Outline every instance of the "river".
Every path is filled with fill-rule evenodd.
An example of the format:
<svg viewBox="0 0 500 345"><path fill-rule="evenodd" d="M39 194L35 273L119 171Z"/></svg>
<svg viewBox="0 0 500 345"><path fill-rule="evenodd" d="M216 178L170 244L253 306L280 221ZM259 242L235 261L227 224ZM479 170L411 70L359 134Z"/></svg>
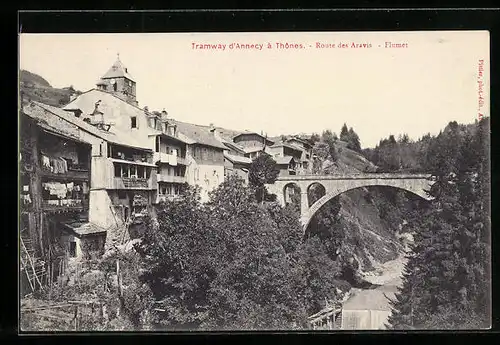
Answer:
<svg viewBox="0 0 500 345"><path fill-rule="evenodd" d="M385 324L390 313L391 309L388 298L393 299L398 287L402 285L402 275L406 259L403 253L398 258L384 263L377 266L374 271L365 274L361 277L366 281L374 285L370 288L365 289L353 288L351 296L343 304L343 314L342 329L356 330L367 329L385 329Z"/></svg>

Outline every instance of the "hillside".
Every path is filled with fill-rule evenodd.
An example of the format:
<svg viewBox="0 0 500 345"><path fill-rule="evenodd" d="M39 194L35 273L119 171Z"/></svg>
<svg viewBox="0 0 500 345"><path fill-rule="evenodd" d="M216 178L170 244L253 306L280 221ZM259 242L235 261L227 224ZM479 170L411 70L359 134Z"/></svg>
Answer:
<svg viewBox="0 0 500 345"><path fill-rule="evenodd" d="M81 94L81 92L73 89L71 86L63 88L55 88L51 86L49 82L42 77L34 73L22 69L19 74L20 91L24 102L25 101L30 100L37 101L57 107L61 107L70 102L70 99L73 94Z"/></svg>
<svg viewBox="0 0 500 345"><path fill-rule="evenodd" d="M339 226L344 229L345 235L343 239L339 254L348 260L354 261L353 266L357 268L357 272L363 274L388 261L397 258L402 252L404 248L403 239L399 236L405 222L404 215L419 200L415 200L405 192L379 187L356 189L342 194L337 198L341 206L338 219ZM337 156L334 161L327 152L322 152L321 144L314 146L321 163L321 169L316 173L327 174L338 174L372 172L378 171L378 167L360 153L348 148L346 142L336 140L334 144Z"/></svg>

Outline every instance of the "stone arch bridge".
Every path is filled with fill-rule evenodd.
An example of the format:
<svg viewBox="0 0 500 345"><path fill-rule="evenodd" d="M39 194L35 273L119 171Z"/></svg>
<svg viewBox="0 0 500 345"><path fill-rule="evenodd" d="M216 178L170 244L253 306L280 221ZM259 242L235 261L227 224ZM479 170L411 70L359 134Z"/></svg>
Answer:
<svg viewBox="0 0 500 345"><path fill-rule="evenodd" d="M359 173L361 174L331 175L298 175L278 177L274 184L270 184L266 185L269 192L276 195L278 202L284 205L287 200L286 192L287 186L297 186L301 194L301 222L305 231L314 214L326 203L332 199L345 192L358 188L373 186L385 186L397 188L410 192L427 200L431 200L427 192L434 183L431 179L431 174L405 174L383 173ZM308 204L308 193L311 186L317 184L323 186L325 194L319 199L311 205Z"/></svg>

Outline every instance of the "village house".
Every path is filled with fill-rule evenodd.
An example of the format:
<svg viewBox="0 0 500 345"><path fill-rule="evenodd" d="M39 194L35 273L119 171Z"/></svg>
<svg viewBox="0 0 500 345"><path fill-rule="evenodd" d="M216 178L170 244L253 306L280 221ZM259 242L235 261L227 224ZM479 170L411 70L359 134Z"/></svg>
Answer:
<svg viewBox="0 0 500 345"><path fill-rule="evenodd" d="M224 162L223 151L226 147L218 140L204 127L175 120L169 117L166 111L158 112L149 110L147 106L141 109L136 99L136 84L128 70L118 58L109 71L98 81L96 89L92 89L80 95L63 108L66 110L81 114L86 114L91 122L100 122L105 126L111 126L114 132L125 140L133 138L140 143L141 147L146 147L154 151L152 163L156 165L155 175L157 180L156 193L153 203L166 199L174 197L179 194L184 183L198 185L201 189L201 201L208 201L208 193L219 185L224 180ZM132 171L131 176L135 176L135 171ZM118 175L121 170L115 170Z"/></svg>
<svg viewBox="0 0 500 345"><path fill-rule="evenodd" d="M301 158L303 154L302 150L294 145L283 142L279 142L266 148L266 152L272 156L277 162L279 166L281 171L279 176L301 174Z"/></svg>
<svg viewBox="0 0 500 345"><path fill-rule="evenodd" d="M274 144L274 141L271 140L259 133L246 131L237 135L233 137L233 142L237 144L243 148L245 157L253 159L259 156L262 152L266 152L266 147Z"/></svg>
<svg viewBox="0 0 500 345"><path fill-rule="evenodd" d="M90 205L92 140L90 136L80 132L78 128L52 115L40 104L33 102L26 105L23 101L20 113L20 149L19 154L20 204L20 232L21 268L27 281L23 286L33 289L38 285L42 285L55 278L61 273L67 262L73 258L89 257L102 254L107 230L90 221L89 210Z"/></svg>
<svg viewBox="0 0 500 345"><path fill-rule="evenodd" d="M132 137L105 128L102 121L96 121L89 116L82 115L78 110L72 112L33 101L30 106L25 106L23 111L39 116L41 120L49 122L54 126L72 132L77 137L92 144L90 164L89 213L89 222L105 230L107 243L119 240L126 240L131 226L141 222L143 216L152 210L151 206L156 197L156 165L152 163L153 155L152 150L138 142Z"/></svg>
<svg viewBox="0 0 500 345"><path fill-rule="evenodd" d="M250 164L252 163L252 159L245 157L245 151L242 147L235 143L231 141L226 139L219 134L219 130L211 124L210 131L216 139L218 139L223 145L225 147L223 151L224 159L224 177L226 178L232 175L236 175L240 177L248 185L248 176Z"/></svg>
<svg viewBox="0 0 500 345"><path fill-rule="evenodd" d="M301 138L297 136L292 137L287 139L284 143L290 144L301 149L302 153L300 160L302 171L304 174L308 174L312 173L313 148L313 145L306 140Z"/></svg>

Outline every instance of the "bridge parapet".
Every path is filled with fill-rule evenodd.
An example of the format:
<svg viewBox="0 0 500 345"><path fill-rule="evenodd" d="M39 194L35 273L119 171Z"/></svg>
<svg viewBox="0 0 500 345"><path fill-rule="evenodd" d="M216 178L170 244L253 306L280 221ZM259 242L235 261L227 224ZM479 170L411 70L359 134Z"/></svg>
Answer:
<svg viewBox="0 0 500 345"><path fill-rule="evenodd" d="M403 173L399 174L385 173L356 173L352 174L342 174L320 175L301 175L281 176L276 179L276 181L304 181L319 180L317 181L326 180L341 180L364 179L430 179L432 175L430 174L413 174Z"/></svg>
<svg viewBox="0 0 500 345"><path fill-rule="evenodd" d="M299 187L301 195L301 221L305 230L311 219L314 215L325 203L343 193L354 189L373 186L382 186L398 188L410 192L427 200L432 200L427 192L435 182L431 177L431 174L415 174L401 173L397 174L385 173L359 173L357 174L315 175L304 175L282 176L277 179L274 184L270 184L266 185L269 192L276 195L278 200L281 204L285 204L285 190L286 186L293 184ZM324 187L325 191L325 195L318 200L313 205L308 205L307 197L309 188L314 184L318 184Z"/></svg>

